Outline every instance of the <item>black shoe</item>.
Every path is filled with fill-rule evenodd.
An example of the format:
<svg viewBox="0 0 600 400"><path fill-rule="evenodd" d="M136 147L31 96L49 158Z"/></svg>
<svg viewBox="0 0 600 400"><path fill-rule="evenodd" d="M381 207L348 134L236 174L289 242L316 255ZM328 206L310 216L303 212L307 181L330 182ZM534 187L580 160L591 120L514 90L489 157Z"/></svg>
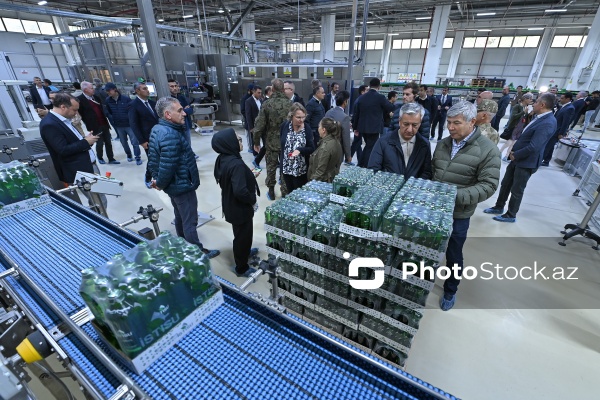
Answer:
<svg viewBox="0 0 600 400"><path fill-rule="evenodd" d="M541 166L549 167L547 166L549 166L549 162L545 162L544 160L541 164Z"/></svg>
<svg viewBox="0 0 600 400"><path fill-rule="evenodd" d="M276 200L275 199L275 197L274 188L269 188L268 192L267 193L267 198L272 201Z"/></svg>
<svg viewBox="0 0 600 400"><path fill-rule="evenodd" d="M249 267L245 272L241 273L234 269L234 273L237 275L235 276L247 278L255 272L256 272L256 269L254 268Z"/></svg>

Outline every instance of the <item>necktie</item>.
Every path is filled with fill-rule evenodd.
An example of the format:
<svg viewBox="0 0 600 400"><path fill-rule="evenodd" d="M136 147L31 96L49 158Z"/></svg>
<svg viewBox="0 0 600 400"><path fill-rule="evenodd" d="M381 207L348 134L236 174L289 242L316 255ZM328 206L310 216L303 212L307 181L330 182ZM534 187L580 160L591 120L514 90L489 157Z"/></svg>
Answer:
<svg viewBox="0 0 600 400"><path fill-rule="evenodd" d="M446 96L444 94L442 97L442 104L444 104L446 100Z"/></svg>
<svg viewBox="0 0 600 400"><path fill-rule="evenodd" d="M143 102L145 103L146 107L150 110L153 115L154 113L154 111L147 101Z"/></svg>

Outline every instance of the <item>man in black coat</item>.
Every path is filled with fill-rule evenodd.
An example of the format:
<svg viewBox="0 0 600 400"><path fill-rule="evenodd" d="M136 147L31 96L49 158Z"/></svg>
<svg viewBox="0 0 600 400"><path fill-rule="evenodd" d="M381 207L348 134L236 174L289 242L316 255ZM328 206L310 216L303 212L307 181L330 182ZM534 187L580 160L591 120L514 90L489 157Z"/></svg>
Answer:
<svg viewBox="0 0 600 400"><path fill-rule="evenodd" d="M437 117L438 111L439 113L438 106L440 105L437 96L435 96L435 93L434 88L428 86L427 91L427 96L432 99L431 100L431 108L432 110L430 114L431 121L433 122ZM430 125L430 137L435 137L435 133L431 127Z"/></svg>
<svg viewBox="0 0 600 400"><path fill-rule="evenodd" d="M253 144L250 149L254 156L253 164L256 168L260 168L259 165L263 158L266 152L266 147L262 145L260 152L256 152L254 149L254 145L252 137L254 129L255 121L258 116L262 102L262 88L256 84L252 90L252 95L246 100L245 109L246 116L245 116L248 132L250 136L249 142Z"/></svg>
<svg viewBox="0 0 600 400"><path fill-rule="evenodd" d="M318 132L319 123L325 114L325 110L322 103L325 96L324 88L320 86L313 89L313 96L308 102L306 106L307 115L306 116L306 122L310 127L314 137L313 137L315 146L317 145L320 139Z"/></svg>
<svg viewBox="0 0 600 400"><path fill-rule="evenodd" d="M377 77L370 80L370 88L368 92L361 96L358 100L354 111L356 124L354 129L359 131L366 143L361 157L357 166L363 167L367 167L371 152L380 135L383 131L384 123L384 115L393 111L395 107L383 95L379 94L380 81Z"/></svg>
<svg viewBox="0 0 600 400"><path fill-rule="evenodd" d="M32 101L33 106L36 110L39 109L52 109L53 105L50 96L50 88L44 85L40 77L34 77L33 81L33 85L29 87L30 94Z"/></svg>
<svg viewBox="0 0 600 400"><path fill-rule="evenodd" d="M437 140L439 141L442 140L444 126L446 122L447 114L448 109L452 107L452 96L448 95L448 87L442 88L442 95L437 96L438 104L438 112L435 120L433 120L431 131L432 139L435 135L436 126L439 124L438 136Z"/></svg>
<svg viewBox="0 0 600 400"><path fill-rule="evenodd" d="M417 134L421 123L421 116L424 111L423 107L417 103L407 103L400 108L399 132L389 132L378 140L374 147L369 160L368 168L378 171L392 172L403 175L407 179L411 177L426 179L432 179L431 154L431 149L428 141L421 135Z"/></svg>
<svg viewBox="0 0 600 400"><path fill-rule="evenodd" d="M326 95L323 104L326 113L329 110L336 107L336 103L335 98L337 94L339 91L339 85L336 81L331 83L331 88L330 93Z"/></svg>
<svg viewBox="0 0 600 400"><path fill-rule="evenodd" d="M581 117L585 114L586 110L586 97L588 96L588 92L584 91L580 91L577 95L575 100L573 103L574 109L575 109L573 117L570 123L570 129L573 129L578 122Z"/></svg>
<svg viewBox="0 0 600 400"><path fill-rule="evenodd" d="M236 135L234 129L228 128L216 133L212 139L212 149L219 154L215 163L214 176L222 191L222 209L226 221L232 224L234 237L233 242L233 251L235 263L235 273L239 276L248 276L256 271L248 266L248 258L258 253L258 249L251 248L253 236L253 214L258 210L257 197L260 193L255 177L242 159L240 153L242 146L242 139Z"/></svg>
<svg viewBox="0 0 600 400"><path fill-rule="evenodd" d="M148 156L148 144L152 128L158 123L158 116L155 109L156 103L149 99L149 91L146 83L135 83L133 87L137 95L136 99L132 101L128 114L130 126L134 133L140 144ZM148 188L151 189L152 174L147 167L145 175L145 183Z"/></svg>
<svg viewBox="0 0 600 400"><path fill-rule="evenodd" d="M505 116L506 110L510 103L509 87L505 85L502 91L503 95L498 102L498 110L496 114L492 120L491 125L497 131L499 131L499 126L501 119Z"/></svg>
<svg viewBox="0 0 600 400"><path fill-rule="evenodd" d="M41 137L47 147L59 178L63 182L67 184L74 183L77 171L93 173L96 157L91 147L98 141L98 136L90 134L83 138L76 128L72 125L71 120L77 113L79 109L79 99L65 93L56 93L53 110L46 115L40 123L40 131Z"/></svg>
<svg viewBox="0 0 600 400"><path fill-rule="evenodd" d="M557 126L556 132L554 134L549 140L545 147L543 160L540 166L549 166L549 162L551 159L555 146L559 139L568 135L569 125L575 113L575 108L572 102L573 94L567 91L566 93L562 94L559 100L561 106L555 115Z"/></svg>
<svg viewBox="0 0 600 400"><path fill-rule="evenodd" d="M357 107L358 99L369 90L366 85L360 85L358 89L358 97L354 101L351 111L351 126L353 133L353 140L351 146L351 159L356 152L357 157L357 161L360 161L362 154L362 137L359 132L357 126L356 119L356 115L355 111Z"/></svg>
<svg viewBox="0 0 600 400"><path fill-rule="evenodd" d="M104 99L100 99L94 92L94 87L90 82L84 81L80 84L83 92L79 97L79 113L88 130L99 137L96 147L99 164L105 164L103 157L103 150L105 145L109 164L120 164L120 162L115 160L112 146L109 123L104 110Z"/></svg>

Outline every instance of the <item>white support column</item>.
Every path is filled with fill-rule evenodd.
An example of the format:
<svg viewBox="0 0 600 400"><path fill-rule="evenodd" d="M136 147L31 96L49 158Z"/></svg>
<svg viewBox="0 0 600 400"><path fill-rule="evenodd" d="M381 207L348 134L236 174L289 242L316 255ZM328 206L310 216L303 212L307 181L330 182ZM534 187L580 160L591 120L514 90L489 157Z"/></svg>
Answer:
<svg viewBox="0 0 600 400"><path fill-rule="evenodd" d="M68 33L68 27L62 18L60 18L53 16L52 19L53 24L56 29L57 33ZM61 44L61 47L66 58L67 64L70 66L75 66L76 62L74 57L69 46L65 44Z"/></svg>
<svg viewBox="0 0 600 400"><path fill-rule="evenodd" d="M556 26L558 22L558 18L555 19L551 26L545 29L541 40L538 49L535 59L526 84L526 87L537 89L538 87L537 83L540 76L553 40L556 32Z"/></svg>
<svg viewBox="0 0 600 400"><path fill-rule="evenodd" d="M600 6L597 11L587 37L586 42L582 50L570 76L567 81L566 90L572 90L581 89L579 90L594 89L590 85L596 73L600 59Z"/></svg>
<svg viewBox="0 0 600 400"><path fill-rule="evenodd" d="M447 71L446 78L451 79L455 78L456 70L461 51L464 38L464 31L460 31L456 31L451 52L451 55Z"/></svg>
<svg viewBox="0 0 600 400"><path fill-rule="evenodd" d="M448 21L451 5L444 5L435 7L429 40L429 44L424 65L423 72L421 79L421 83L426 84L435 84L439 68Z"/></svg>
<svg viewBox="0 0 600 400"><path fill-rule="evenodd" d="M327 14L321 16L321 34L320 51L320 55L321 61L327 60L334 61L335 31L335 14Z"/></svg>
<svg viewBox="0 0 600 400"><path fill-rule="evenodd" d="M249 15L248 19L244 20L241 27L242 31L242 37L248 41L251 41L256 39L255 24L254 20L249 18L251 17ZM257 60L256 54L254 51L252 54L254 58L254 60ZM251 60L248 60L246 55L246 62L248 62Z"/></svg>
<svg viewBox="0 0 600 400"><path fill-rule="evenodd" d="M382 55L380 70L380 78L384 81L388 81L389 62L391 51L393 40L393 36L386 34L386 37L384 39L384 49Z"/></svg>

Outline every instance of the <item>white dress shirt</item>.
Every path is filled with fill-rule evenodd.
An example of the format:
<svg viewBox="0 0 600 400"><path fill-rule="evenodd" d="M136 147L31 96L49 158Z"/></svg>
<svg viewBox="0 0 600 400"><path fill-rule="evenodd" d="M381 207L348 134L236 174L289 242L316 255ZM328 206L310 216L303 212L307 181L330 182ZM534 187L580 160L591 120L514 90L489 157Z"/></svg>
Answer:
<svg viewBox="0 0 600 400"><path fill-rule="evenodd" d="M260 111L261 107L261 101L253 96L254 99L259 111Z"/></svg>
<svg viewBox="0 0 600 400"><path fill-rule="evenodd" d="M40 98L42 101L43 105L50 105L51 103L51 102L44 88L45 87L39 88L36 85L36 88L40 97Z"/></svg>
<svg viewBox="0 0 600 400"><path fill-rule="evenodd" d="M405 167L407 165L410 157L414 148L416 140L414 136L408 141L404 140L400 135L400 140L404 156Z"/></svg>

